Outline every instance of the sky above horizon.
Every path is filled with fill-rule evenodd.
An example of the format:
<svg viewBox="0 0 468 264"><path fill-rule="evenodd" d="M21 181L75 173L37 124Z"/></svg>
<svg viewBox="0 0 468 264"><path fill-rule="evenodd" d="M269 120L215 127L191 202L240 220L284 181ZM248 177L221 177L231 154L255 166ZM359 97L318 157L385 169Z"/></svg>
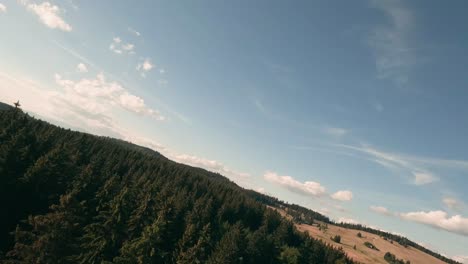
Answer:
<svg viewBox="0 0 468 264"><path fill-rule="evenodd" d="M0 0L0 101L11 103L19 99L25 111L58 125L92 133L120 138L155 149L173 160L221 173L243 187L256 190L318 211L337 221L359 223L403 235L435 251L468 263L468 120L468 65L467 2L463 1L206 1L98 1L76 0L56 1Z"/></svg>

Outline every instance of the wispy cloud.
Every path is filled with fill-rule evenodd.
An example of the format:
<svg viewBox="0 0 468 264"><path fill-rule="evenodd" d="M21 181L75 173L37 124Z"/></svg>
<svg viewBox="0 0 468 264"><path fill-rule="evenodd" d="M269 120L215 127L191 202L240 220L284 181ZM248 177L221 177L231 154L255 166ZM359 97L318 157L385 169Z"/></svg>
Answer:
<svg viewBox="0 0 468 264"><path fill-rule="evenodd" d="M342 137L348 134L349 132L349 130L343 128L337 127L326 127L323 129L324 133L325 133L331 136L336 137Z"/></svg>
<svg viewBox="0 0 468 264"><path fill-rule="evenodd" d="M87 66L83 63L79 63L76 68L77 71L81 73L85 73L89 71L88 70Z"/></svg>
<svg viewBox="0 0 468 264"><path fill-rule="evenodd" d="M378 77L385 79L390 79L400 85L407 82L409 73L411 68L415 62L413 53L409 43L409 37L412 31L414 20L412 12L408 8L404 6L403 1L395 0L374 0L370 2L372 6L383 13L389 19L388 24L379 25L373 28L368 40L369 44L373 51Z"/></svg>
<svg viewBox="0 0 468 264"><path fill-rule="evenodd" d="M257 110L263 114L267 114L268 113L263 103L258 99L253 99L253 103Z"/></svg>
<svg viewBox="0 0 468 264"><path fill-rule="evenodd" d="M386 215L388 216L392 214L388 209L382 206L370 206L370 210L372 210L374 212L381 214Z"/></svg>
<svg viewBox="0 0 468 264"><path fill-rule="evenodd" d="M450 209L457 211L460 211L465 208L465 204L461 201L452 197L444 197L442 200L443 204Z"/></svg>
<svg viewBox="0 0 468 264"><path fill-rule="evenodd" d="M128 31L136 36L140 37L141 35L141 33L130 27L128 27Z"/></svg>
<svg viewBox="0 0 468 264"><path fill-rule="evenodd" d="M29 10L38 16L40 21L45 25L50 28L55 29L59 29L67 32L72 31L72 27L60 16L62 12L58 6L54 5L49 2L42 2L41 4L29 3L26 1L20 1L20 3L24 4Z"/></svg>
<svg viewBox="0 0 468 264"><path fill-rule="evenodd" d="M135 50L135 45L130 43L124 43L120 37L114 37L110 45L109 46L109 50L110 50L117 54L135 54L134 48Z"/></svg>
<svg viewBox="0 0 468 264"><path fill-rule="evenodd" d="M4 4L0 3L0 13L6 13L7 12L7 8Z"/></svg>
<svg viewBox="0 0 468 264"><path fill-rule="evenodd" d="M423 185L431 183L439 180L439 178L432 172L427 167L422 161L429 162L429 160L420 157L416 157L394 153L386 152L367 145L359 146L344 145L336 144L335 146L358 152L367 156L366 158L383 166L393 171L402 172L405 174L409 174L413 178L411 182L416 185ZM441 162L441 160L436 160L437 162Z"/></svg>
<svg viewBox="0 0 468 264"><path fill-rule="evenodd" d="M423 185L431 183L439 180L437 177L428 172L418 171L413 171L412 174L414 175L414 179L413 183L416 185Z"/></svg>
<svg viewBox="0 0 468 264"><path fill-rule="evenodd" d="M151 71L155 66L154 65L149 58L145 58L136 66L136 70L140 73L142 77L145 77L147 72Z"/></svg>

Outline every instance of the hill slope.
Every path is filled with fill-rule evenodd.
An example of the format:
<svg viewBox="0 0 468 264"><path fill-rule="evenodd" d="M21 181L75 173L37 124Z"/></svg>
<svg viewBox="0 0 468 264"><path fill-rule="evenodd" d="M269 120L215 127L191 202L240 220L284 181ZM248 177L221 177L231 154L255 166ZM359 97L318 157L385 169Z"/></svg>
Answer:
<svg viewBox="0 0 468 264"><path fill-rule="evenodd" d="M313 237L328 241L337 247L342 247L349 257L358 262L363 263L377 263L388 264L384 259L385 252L389 252L395 255L400 259L403 259L413 264L425 264L429 263L440 264L447 263L419 250L410 246L406 247L395 242L392 242L374 234L363 231L353 230L330 224L328 224L326 230L320 230L319 225L313 225L299 224L297 226L299 230L307 232ZM335 236L340 234L341 238L340 243L333 242L330 238ZM365 242L371 242L378 250L374 250L369 248L364 245ZM361 237L358 237L357 233L361 233ZM353 249L355 245L357 249Z"/></svg>
<svg viewBox="0 0 468 264"><path fill-rule="evenodd" d="M297 231L293 223L284 219L276 212L250 196L248 192L218 174L176 163L151 150L113 139L76 132L60 128L30 117L17 108L0 112L0 207L4 212L0 220L0 262L5 263L353 263L343 252Z"/></svg>
<svg viewBox="0 0 468 264"><path fill-rule="evenodd" d="M383 258L386 251L384 251L387 247L395 252L389 251L401 259L404 256L413 263L441 263L460 264L460 263L428 249L402 236L375 229L358 224L340 223L336 223L332 221L327 217L307 208L297 205L287 203L270 196L251 191L247 191L248 195L280 213L284 217L293 221L298 229L309 234L313 237L342 248L350 257L356 261L366 263L386 263ZM376 241L385 245L383 252L370 251L366 250L353 250L354 243L358 248L361 241L358 237L351 236L347 236L348 244L339 244L334 242L329 238L336 235L349 234L356 234L360 232L362 234L367 233ZM316 223L325 224L330 228L325 232L318 232L323 230L320 230Z"/></svg>

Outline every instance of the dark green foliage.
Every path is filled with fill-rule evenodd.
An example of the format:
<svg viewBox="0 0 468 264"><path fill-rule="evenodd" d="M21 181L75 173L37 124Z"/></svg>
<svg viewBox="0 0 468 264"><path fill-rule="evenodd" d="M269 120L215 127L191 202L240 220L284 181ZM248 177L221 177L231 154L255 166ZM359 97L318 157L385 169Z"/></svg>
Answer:
<svg viewBox="0 0 468 264"><path fill-rule="evenodd" d="M377 251L381 251L371 243L367 241L363 243L365 244L364 245L369 248Z"/></svg>
<svg viewBox="0 0 468 264"><path fill-rule="evenodd" d="M119 140L85 134L59 128L25 115L20 109L11 108L0 113L0 205L4 212L0 220L0 263L224 263L352 263L341 250L335 249L296 230L293 223L286 220L273 210L267 208L261 199L217 174L171 161L154 151ZM310 215L303 218L311 220Z"/></svg>
<svg viewBox="0 0 468 264"><path fill-rule="evenodd" d="M12 108L14 107L12 106L11 105L0 102L0 110L8 110Z"/></svg>
<svg viewBox="0 0 468 264"><path fill-rule="evenodd" d="M406 261L406 262L402 259L397 259L395 255L389 252L386 252L385 256L384 254L384 259L390 264L410 264L410 261Z"/></svg>
<svg viewBox="0 0 468 264"><path fill-rule="evenodd" d="M337 243L341 243L341 236L339 235L335 235L335 236L330 238L331 240Z"/></svg>

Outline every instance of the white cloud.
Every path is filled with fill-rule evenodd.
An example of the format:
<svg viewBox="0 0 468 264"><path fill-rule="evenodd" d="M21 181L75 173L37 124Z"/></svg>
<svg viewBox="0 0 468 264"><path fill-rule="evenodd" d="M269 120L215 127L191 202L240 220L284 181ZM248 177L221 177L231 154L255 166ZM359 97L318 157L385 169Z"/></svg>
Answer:
<svg viewBox="0 0 468 264"><path fill-rule="evenodd" d="M127 44L122 45L122 49L126 51L132 51L134 48L134 44L127 43Z"/></svg>
<svg viewBox="0 0 468 264"><path fill-rule="evenodd" d="M264 105L260 100L256 99L254 99L253 102L255 106L261 113L266 114L267 114L267 111Z"/></svg>
<svg viewBox="0 0 468 264"><path fill-rule="evenodd" d="M360 222L354 219L350 218L348 218L342 217L338 219L337 222L338 223L343 223L356 224L360 224Z"/></svg>
<svg viewBox="0 0 468 264"><path fill-rule="evenodd" d="M40 21L48 27L54 29L59 29L68 32L72 30L72 27L67 23L66 23L60 15L61 11L59 7L48 2L44 2L40 4L30 3L32 4L27 4L27 8L34 13L39 17Z"/></svg>
<svg viewBox="0 0 468 264"><path fill-rule="evenodd" d="M291 191L305 195L316 196L316 197L325 194L325 188L320 183L311 181L307 181L303 183L296 180L290 176L281 176L274 172L267 171L264 175L264 179L270 182L277 184L290 190Z"/></svg>
<svg viewBox="0 0 468 264"><path fill-rule="evenodd" d="M131 94L122 86L116 82L108 82L103 74L99 73L95 79L88 79L84 78L78 81L63 79L60 75L56 74L55 77L56 83L64 89L64 92L61 97L68 100L70 104L75 105L79 104L82 107L87 105L89 110L101 109L105 105L112 106L117 105L131 112L152 117L158 120L163 120L165 119L159 112L147 107L143 99L137 96Z"/></svg>
<svg viewBox="0 0 468 264"><path fill-rule="evenodd" d="M343 201L348 201L352 200L353 196L353 193L351 191L347 190L341 190L343 191L339 191L331 195L332 198L336 200Z"/></svg>
<svg viewBox="0 0 468 264"><path fill-rule="evenodd" d="M109 46L109 49L115 53L117 54L121 54L125 53L130 54L135 54L134 48L135 50L135 45L130 43L124 43L120 37L114 37L113 40Z"/></svg>
<svg viewBox="0 0 468 264"><path fill-rule="evenodd" d="M448 197L444 197L442 201L447 207L453 210L457 210L458 211L465 207L464 206L463 202L460 201L454 198Z"/></svg>
<svg viewBox="0 0 468 264"><path fill-rule="evenodd" d="M149 58L146 58L136 66L136 70L141 73L141 76L144 77L146 76L146 73L153 69L155 67L154 65Z"/></svg>
<svg viewBox="0 0 468 264"><path fill-rule="evenodd" d="M260 193L265 194L266 190L264 189L266 188L260 187L256 189L255 190L255 191Z"/></svg>
<svg viewBox="0 0 468 264"><path fill-rule="evenodd" d="M140 70L140 69L146 71L147 71L151 70L154 66L149 59L145 59L142 63L137 66L137 69Z"/></svg>
<svg viewBox="0 0 468 264"><path fill-rule="evenodd" d="M24 111L30 111L55 123L64 124L71 128L96 134L119 138L158 151L167 157L178 162L193 166L201 167L211 171L217 172L229 178L244 187L250 186L250 174L239 172L230 168L218 161L176 152L152 139L140 136L133 131L121 126L115 113L116 107L128 108L133 112L139 113L143 112L153 114L158 119L165 118L146 106L143 99L131 94L119 83L107 81L103 73L92 79L83 79L76 81L68 80L59 75L54 76L60 89L56 91L24 77L19 77L0 71L0 101L11 102L21 99Z"/></svg>
<svg viewBox="0 0 468 264"><path fill-rule="evenodd" d="M324 130L325 133L332 136L336 137L340 137L344 136L350 132L346 129L337 127L326 127Z"/></svg>
<svg viewBox="0 0 468 264"><path fill-rule="evenodd" d="M159 71L160 74L165 74L166 70L165 72L165 69L161 68Z"/></svg>
<svg viewBox="0 0 468 264"><path fill-rule="evenodd" d="M457 255L457 256L452 257L452 259L459 262L464 264L468 264L468 256Z"/></svg>
<svg viewBox="0 0 468 264"><path fill-rule="evenodd" d="M79 63L76 68L77 71L83 73L89 72L88 71L88 70L87 66L83 63Z"/></svg>
<svg viewBox="0 0 468 264"><path fill-rule="evenodd" d="M387 208L380 206L370 206L370 210L371 210L377 213L389 216L389 215L393 215L392 214Z"/></svg>
<svg viewBox="0 0 468 264"><path fill-rule="evenodd" d="M427 172L419 172L415 171L417 172L413 172L414 178L414 184L417 185L421 185L428 184L434 182L438 180L438 178Z"/></svg>
<svg viewBox="0 0 468 264"><path fill-rule="evenodd" d="M238 172L231 169L226 166L222 163L217 161L186 154L177 154L166 152L168 157L178 162L186 164L191 166L200 167L210 171L217 172L233 180L242 185L248 185L247 181L250 177L249 173Z"/></svg>
<svg viewBox="0 0 468 264"><path fill-rule="evenodd" d="M389 20L389 24L385 25L379 25L373 28L368 40L374 54L376 67L379 78L390 79L400 85L407 82L410 69L415 61L413 53L409 45L409 35L411 34L413 25L413 14L402 3L402 1L382 0L371 1L373 7L381 11Z"/></svg>
<svg viewBox="0 0 468 264"><path fill-rule="evenodd" d="M424 211L404 213L399 214L402 219L406 220L420 223L450 232L466 236L468 236L468 218L465 218L459 215L456 215L449 217L447 213L439 210L440 211L430 211L426 212Z"/></svg>
<svg viewBox="0 0 468 264"><path fill-rule="evenodd" d="M137 31L130 27L128 27L128 31L135 35L139 37L140 35L141 37L141 33Z"/></svg>
<svg viewBox="0 0 468 264"><path fill-rule="evenodd" d="M7 8L4 4L0 3L0 13L6 13L7 9Z"/></svg>
<svg viewBox="0 0 468 264"><path fill-rule="evenodd" d="M330 210L328 208L324 207L323 207L319 210L318 211L319 213L323 215L328 215L330 214Z"/></svg>
<svg viewBox="0 0 468 264"><path fill-rule="evenodd" d="M160 86L164 86L168 84L168 81L164 79L161 79L157 81Z"/></svg>

